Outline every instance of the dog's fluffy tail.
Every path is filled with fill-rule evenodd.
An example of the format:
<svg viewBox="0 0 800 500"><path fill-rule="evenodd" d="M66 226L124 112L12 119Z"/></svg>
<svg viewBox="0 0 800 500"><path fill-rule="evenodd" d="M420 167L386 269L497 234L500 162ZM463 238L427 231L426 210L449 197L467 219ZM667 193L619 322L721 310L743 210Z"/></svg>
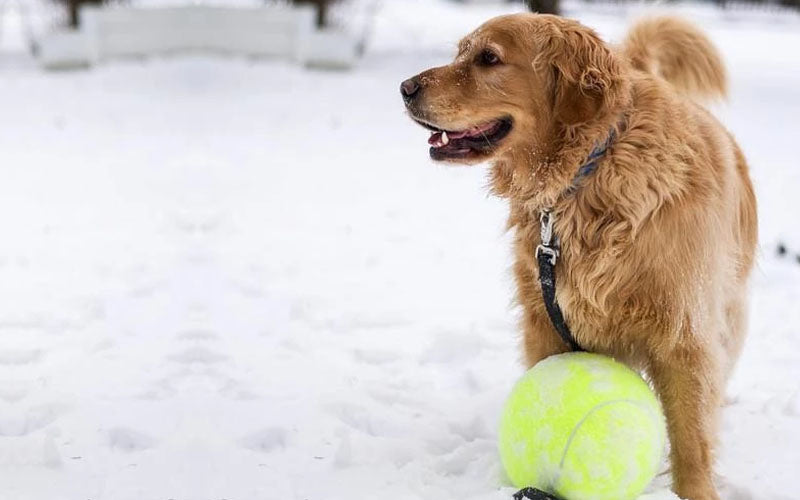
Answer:
<svg viewBox="0 0 800 500"><path fill-rule="evenodd" d="M692 97L703 98L719 98L727 96L727 74L720 54L704 33L687 21L672 17L659 17L641 20L631 28L621 48L635 68L660 77L668 82L678 91Z"/></svg>

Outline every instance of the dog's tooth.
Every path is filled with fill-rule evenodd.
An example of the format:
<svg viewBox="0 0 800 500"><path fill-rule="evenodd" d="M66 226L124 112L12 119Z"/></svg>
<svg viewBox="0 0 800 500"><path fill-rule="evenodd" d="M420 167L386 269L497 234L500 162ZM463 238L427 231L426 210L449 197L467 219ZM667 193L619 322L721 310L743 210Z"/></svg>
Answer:
<svg viewBox="0 0 800 500"><path fill-rule="evenodd" d="M449 139L446 131L444 131L442 132L441 141L443 145L447 145L449 143Z"/></svg>

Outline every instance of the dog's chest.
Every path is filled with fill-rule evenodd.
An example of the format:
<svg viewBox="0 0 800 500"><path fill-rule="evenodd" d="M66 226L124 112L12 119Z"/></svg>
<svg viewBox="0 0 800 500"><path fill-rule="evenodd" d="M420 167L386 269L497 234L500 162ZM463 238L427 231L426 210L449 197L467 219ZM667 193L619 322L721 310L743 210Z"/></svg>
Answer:
<svg viewBox="0 0 800 500"><path fill-rule="evenodd" d="M564 241L563 236L559 235L559 252L553 274L554 280L556 301L570 323L599 327L607 315L608 302L619 296L620 274L626 272L617 264L620 257L619 249L600 245L589 245L584 242ZM544 313L546 309L543 296L540 275L541 271L536 252L541 240L538 226L536 232L528 231L526 240L518 239L517 254L526 269L525 276L527 283L520 283L520 298L525 302L537 305L536 309ZM564 231L574 238L574 231Z"/></svg>

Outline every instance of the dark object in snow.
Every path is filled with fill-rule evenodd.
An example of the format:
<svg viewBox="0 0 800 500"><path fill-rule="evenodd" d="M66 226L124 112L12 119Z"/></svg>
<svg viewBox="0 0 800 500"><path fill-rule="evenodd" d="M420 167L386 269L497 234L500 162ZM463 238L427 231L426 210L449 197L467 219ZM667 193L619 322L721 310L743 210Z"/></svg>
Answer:
<svg viewBox="0 0 800 500"><path fill-rule="evenodd" d="M543 14L553 14L557 15L560 14L559 0L526 0L525 2L528 8L531 12L535 12Z"/></svg>
<svg viewBox="0 0 800 500"><path fill-rule="evenodd" d="M532 500L558 500L558 498L535 488L528 487L521 490L514 494L513 497L514 500L521 500L525 499Z"/></svg>
<svg viewBox="0 0 800 500"><path fill-rule="evenodd" d="M318 28L326 27L328 24L328 17L327 19L328 7L336 0L294 0L294 4L309 4L315 6L317 11L317 16L316 20Z"/></svg>
<svg viewBox="0 0 800 500"><path fill-rule="evenodd" d="M800 264L800 253L798 253L795 257L798 264Z"/></svg>
<svg viewBox="0 0 800 500"><path fill-rule="evenodd" d="M777 246L777 252L778 256L785 256L787 253L787 249L785 245L781 242L779 242Z"/></svg>
<svg viewBox="0 0 800 500"><path fill-rule="evenodd" d="M67 7L69 16L69 26L76 29L79 25L79 10L82 5L101 5L105 0L56 0Z"/></svg>

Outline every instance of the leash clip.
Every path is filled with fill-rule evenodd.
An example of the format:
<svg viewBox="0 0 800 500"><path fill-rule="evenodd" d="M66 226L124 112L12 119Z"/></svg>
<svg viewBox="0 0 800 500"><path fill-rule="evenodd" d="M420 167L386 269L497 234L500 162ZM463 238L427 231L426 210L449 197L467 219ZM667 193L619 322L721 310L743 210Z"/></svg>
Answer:
<svg viewBox="0 0 800 500"><path fill-rule="evenodd" d="M547 246L541 245L541 244L536 247L536 256L538 260L540 253L542 253L548 256L551 265L555 267L559 253L557 249Z"/></svg>
<svg viewBox="0 0 800 500"><path fill-rule="evenodd" d="M542 210L540 213L540 226L541 244L536 247L536 255L537 260L542 252L549 257L550 264L554 266L556 264L559 254L558 247L551 245L553 238L553 230L555 217L552 214L550 210Z"/></svg>

